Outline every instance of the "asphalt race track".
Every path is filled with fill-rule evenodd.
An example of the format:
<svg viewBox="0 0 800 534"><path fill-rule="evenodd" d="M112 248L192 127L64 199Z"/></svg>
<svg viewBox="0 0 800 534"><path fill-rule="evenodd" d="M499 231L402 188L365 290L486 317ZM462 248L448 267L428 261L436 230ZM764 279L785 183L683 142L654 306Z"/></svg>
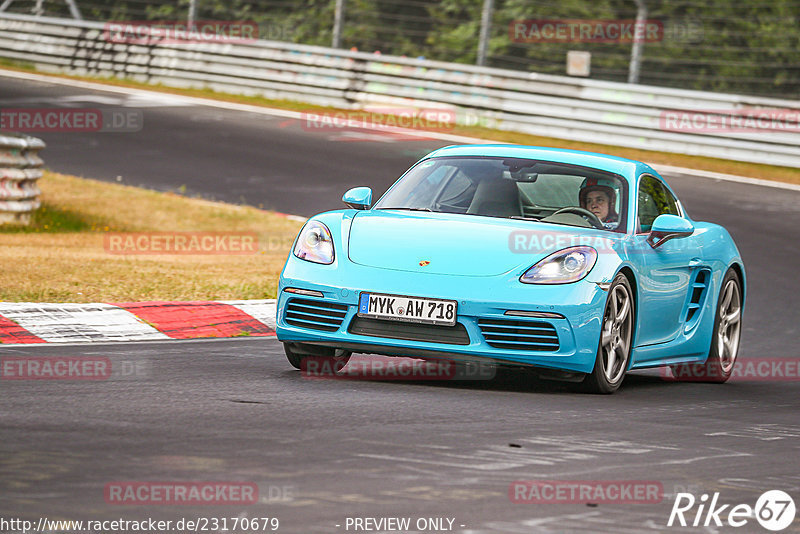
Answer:
<svg viewBox="0 0 800 534"><path fill-rule="evenodd" d="M114 368L130 371L102 381L1 381L0 391L0 517L98 520L115 519L279 518L279 532L308 533L355 532L347 518L444 518L453 520L452 533L603 532L767 532L752 517L744 528L665 527L677 492L719 494L720 503L753 505L765 490L779 489L800 498L800 385L797 380L741 379L722 385L666 382L657 371L631 374L615 396L578 394L565 385L502 370L492 381L414 381L308 380L290 367L275 339L240 338L225 340L78 346L5 347L2 356L89 356L109 358ZM360 136L311 131L279 117L170 103L0 77L0 107L129 107L143 110L145 127L139 133L38 133L49 145L42 154L51 170L164 190L186 187L188 193L303 215L339 207L341 194L352 185L371 185L377 195L422 154L447 142L396 139L369 131ZM798 362L799 284L797 273L800 196L797 192L683 176L667 177L695 220L715 220L728 228L742 252L749 276L740 364L774 359ZM259 486L257 505L123 505L106 503L104 488L115 481L251 481ZM508 489L515 480L545 480L634 480L661 483L664 500L655 504L512 504ZM782 532L800 532L799 520ZM447 532L412 528L403 532Z"/></svg>
<svg viewBox="0 0 800 534"><path fill-rule="evenodd" d="M661 504L597 505L511 504L508 486L517 479L660 480L665 491L720 491L726 502L753 502L762 491L778 488L796 494L800 481L793 463L797 457L797 388L795 383L738 383L721 387L663 382L658 376L630 376L617 396L599 397L572 393L559 383L532 384L524 377L503 374L491 382L399 382L312 380L289 368L277 341L239 339L207 342L58 347L7 350L8 355L103 356L116 365L139 365L130 377L92 383L6 382L2 396L2 471L0 515L74 519L217 517L224 516L279 517L283 532L342 532L346 517L448 517L456 519L457 532L662 532L673 502L667 495ZM258 483L262 502L252 506L125 506L105 504L103 489L108 482L133 480L244 480Z"/></svg>

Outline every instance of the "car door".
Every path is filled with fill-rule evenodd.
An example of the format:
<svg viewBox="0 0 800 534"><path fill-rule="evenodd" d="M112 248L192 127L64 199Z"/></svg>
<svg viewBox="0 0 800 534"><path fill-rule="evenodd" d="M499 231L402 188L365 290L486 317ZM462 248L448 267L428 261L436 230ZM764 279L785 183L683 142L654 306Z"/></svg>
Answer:
<svg viewBox="0 0 800 534"><path fill-rule="evenodd" d="M702 247L698 235L668 240L655 249L646 242L653 221L661 214L684 216L679 203L669 189L658 178L644 173L639 180L637 203L637 223L639 227L634 240L634 252L640 256L637 262L640 267L640 285L637 346L650 345L668 342L676 338L686 320L686 304L692 284L694 272L702 263Z"/></svg>

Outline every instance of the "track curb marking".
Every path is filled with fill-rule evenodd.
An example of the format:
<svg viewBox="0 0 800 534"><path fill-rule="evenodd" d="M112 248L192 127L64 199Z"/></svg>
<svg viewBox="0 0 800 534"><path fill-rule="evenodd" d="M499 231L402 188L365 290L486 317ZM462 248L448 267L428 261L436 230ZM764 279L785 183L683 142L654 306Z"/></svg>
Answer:
<svg viewBox="0 0 800 534"><path fill-rule="evenodd" d="M274 336L276 300L272 299L259 300L167 302L97 303L82 304L72 303L0 303L0 346L41 343L76 343L150 341L162 341L175 339L224 338L243 336Z"/></svg>
<svg viewBox="0 0 800 534"><path fill-rule="evenodd" d="M26 344L45 343L45 341L29 332L15 322L7 318L0 316L0 343L5 344Z"/></svg>

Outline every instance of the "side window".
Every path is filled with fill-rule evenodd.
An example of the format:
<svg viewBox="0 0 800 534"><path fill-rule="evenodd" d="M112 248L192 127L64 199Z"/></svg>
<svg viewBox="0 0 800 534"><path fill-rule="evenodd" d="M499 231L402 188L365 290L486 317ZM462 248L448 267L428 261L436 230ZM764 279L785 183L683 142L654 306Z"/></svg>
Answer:
<svg viewBox="0 0 800 534"><path fill-rule="evenodd" d="M638 201L638 213L640 232L647 232L651 229L653 222L659 215L668 214L679 215L676 199L662 183L652 176L645 175L640 178Z"/></svg>
<svg viewBox="0 0 800 534"><path fill-rule="evenodd" d="M664 212L673 215L680 215L676 199L668 189L662 184L663 191L666 198L666 202L668 207L668 211Z"/></svg>

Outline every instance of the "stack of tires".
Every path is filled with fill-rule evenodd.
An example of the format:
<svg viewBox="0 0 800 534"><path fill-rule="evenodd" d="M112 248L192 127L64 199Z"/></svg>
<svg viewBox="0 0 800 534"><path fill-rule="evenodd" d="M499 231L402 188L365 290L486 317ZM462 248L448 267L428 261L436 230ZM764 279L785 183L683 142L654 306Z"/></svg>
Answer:
<svg viewBox="0 0 800 534"><path fill-rule="evenodd" d="M37 186L37 181L42 175L43 160L38 156L38 152L44 148L45 144L42 140L28 136L0 133L0 224L26 224L30 222L31 213L40 206L39 196L41 192Z"/></svg>

